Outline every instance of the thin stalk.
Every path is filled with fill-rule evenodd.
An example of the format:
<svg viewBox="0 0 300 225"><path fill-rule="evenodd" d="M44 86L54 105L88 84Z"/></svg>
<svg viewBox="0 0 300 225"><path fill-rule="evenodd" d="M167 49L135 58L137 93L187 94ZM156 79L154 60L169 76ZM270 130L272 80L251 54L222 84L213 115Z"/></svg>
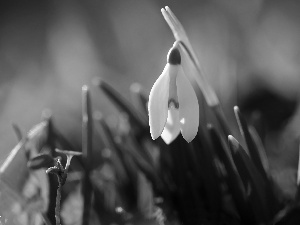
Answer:
<svg viewBox="0 0 300 225"><path fill-rule="evenodd" d="M60 217L60 212L61 208L60 204L61 200L61 196L62 186L60 178L58 176L58 187L57 191L56 202L55 213L56 225L61 225L60 220L61 220Z"/></svg>
<svg viewBox="0 0 300 225"><path fill-rule="evenodd" d="M297 183L296 181L297 186L297 190L295 198L298 203L300 199L300 145L298 151L299 152L298 155L298 162L297 177Z"/></svg>
<svg viewBox="0 0 300 225"><path fill-rule="evenodd" d="M231 134L231 133L228 122L227 121L223 110L221 106L222 105L215 105L217 106L212 106L211 108L213 111L219 124L222 131L225 136L226 137Z"/></svg>
<svg viewBox="0 0 300 225"><path fill-rule="evenodd" d="M148 122L147 115L144 114L137 110L136 109L131 103L131 102L126 99L117 91L111 86L107 83L99 78L94 80L94 84L100 88L115 105L120 111L124 111L129 117L131 122L135 125L142 130L146 129L148 126Z"/></svg>
<svg viewBox="0 0 300 225"><path fill-rule="evenodd" d="M235 105L234 110L235 114L238 124L240 131L246 142L246 144L248 151L253 163L261 174L265 180L268 180L268 176L267 173L264 168L261 157L259 151L259 150L255 144L255 143L249 131L248 125L246 120L241 113L238 107L236 106Z"/></svg>
<svg viewBox="0 0 300 225"><path fill-rule="evenodd" d="M56 225L60 225L60 221L61 219L60 215L61 207L60 205L61 199L62 186L65 184L67 177L70 164L72 157L77 155L81 155L81 153L80 152L68 151L56 149L56 152L65 154L67 157L67 161L64 169L61 163L60 158L56 158L55 161L55 166L48 168L46 171L47 174L54 174L57 176L58 182L58 186L56 198L55 215ZM48 224L48 222L45 223Z"/></svg>
<svg viewBox="0 0 300 225"><path fill-rule="evenodd" d="M89 178L90 176L90 172L92 168L92 127L91 105L89 89L87 86L83 86L82 89L82 154L85 171L85 175L83 181L82 193L84 200L83 210L82 225L89 225L89 219L91 206L92 192L92 185Z"/></svg>

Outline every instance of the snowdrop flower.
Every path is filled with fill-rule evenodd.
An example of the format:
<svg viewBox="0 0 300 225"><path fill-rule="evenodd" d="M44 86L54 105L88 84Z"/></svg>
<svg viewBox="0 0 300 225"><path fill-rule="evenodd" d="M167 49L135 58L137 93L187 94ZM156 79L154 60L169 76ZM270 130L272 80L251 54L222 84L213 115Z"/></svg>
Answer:
<svg viewBox="0 0 300 225"><path fill-rule="evenodd" d="M167 59L167 63L162 73L152 87L149 97L149 102L148 106L150 131L153 140L161 136L165 143L169 144L178 136L181 130L182 135L187 142L192 141L197 134L199 122L199 107L197 98L194 90L189 81L185 76L182 69L180 52L177 46L177 41L174 46L169 51Z"/></svg>
<svg viewBox="0 0 300 225"><path fill-rule="evenodd" d="M184 28L181 23L175 15L167 5L166 7L161 9L161 11L166 21L171 29L175 39L178 43L179 48L182 55L182 64L184 72L192 83L193 84L197 84L201 91L205 99L208 106L218 108L219 104L219 100L215 92L207 80L204 71L201 67L196 55L194 51L187 35Z"/></svg>

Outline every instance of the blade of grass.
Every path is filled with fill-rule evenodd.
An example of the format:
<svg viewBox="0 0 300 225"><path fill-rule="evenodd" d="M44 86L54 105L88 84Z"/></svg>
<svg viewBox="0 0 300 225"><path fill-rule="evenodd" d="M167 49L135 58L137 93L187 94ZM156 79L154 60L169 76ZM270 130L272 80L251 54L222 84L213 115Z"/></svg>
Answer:
<svg viewBox="0 0 300 225"><path fill-rule="evenodd" d="M253 126L249 126L249 131L250 135L252 138L260 156L263 167L269 177L269 172L270 168L269 165L269 161L267 157L266 152L261 139L260 138L256 130Z"/></svg>
<svg viewBox="0 0 300 225"><path fill-rule="evenodd" d="M259 150L256 145L249 131L247 123L245 119L240 112L239 108L236 105L234 108L235 115L239 126L240 131L246 142L247 148L248 150L253 163L264 178L264 179L268 180L268 176L263 166L262 159L261 161Z"/></svg>
<svg viewBox="0 0 300 225"><path fill-rule="evenodd" d="M31 129L30 130L27 135L26 140L25 148L29 150L32 154L33 152L37 153L48 143L49 129L49 121L45 120L36 125Z"/></svg>
<svg viewBox="0 0 300 225"><path fill-rule="evenodd" d="M298 203L300 200L300 146L299 144L298 151L298 162L297 177L297 189L296 196L295 198Z"/></svg>
<svg viewBox="0 0 300 225"><path fill-rule="evenodd" d="M253 217L253 212L249 207L248 203L246 199L245 190L243 186L242 182L238 174L232 158L227 147L222 141L220 136L212 125L208 125L208 130L216 153L221 161L224 165L227 173L227 184L234 201L236 209L239 213L241 220L248 224L254 224Z"/></svg>
<svg viewBox="0 0 300 225"><path fill-rule="evenodd" d="M94 84L100 88L115 105L120 110L127 113L133 125L134 125L143 130L148 128L148 121L146 116L135 109L132 104L128 101L119 93L112 87L107 83L99 78L94 80Z"/></svg>
<svg viewBox="0 0 300 225"><path fill-rule="evenodd" d="M218 123L219 123L221 129L223 133L226 137L231 134L231 133L228 123L224 114L224 112L221 106L222 105L218 105L211 107L212 111L213 111Z"/></svg>
<svg viewBox="0 0 300 225"><path fill-rule="evenodd" d="M110 161L115 169L118 176L119 181L121 184L125 184L129 182L129 178L123 164L122 159L118 152L114 137L105 121L102 116L98 113L94 114L95 127L95 130L99 135L103 142L106 149L102 150L104 155L103 157ZM109 158L106 156L109 155Z"/></svg>
<svg viewBox="0 0 300 225"><path fill-rule="evenodd" d="M119 127L117 130L122 132L118 132L115 130L118 135L119 139L120 139L129 146L132 150L137 152L139 154L152 165L154 166L154 161L152 157L150 152L145 148L145 146L150 139L152 140L149 135L149 131L145 130L144 131L136 132L132 128L128 122L128 116L123 113L119 115Z"/></svg>
<svg viewBox="0 0 300 225"><path fill-rule="evenodd" d="M234 161L241 178L248 193L249 194L248 199L254 211L255 216L258 222L268 222L270 219L270 212L268 203L266 197L267 196L266 189L266 182L255 166L252 162L248 155L239 143L233 136L229 135L228 137L228 141L232 154Z"/></svg>
<svg viewBox="0 0 300 225"><path fill-rule="evenodd" d="M115 169L118 180L118 186L120 191L122 191L122 196L125 196L125 201L129 205L126 207L131 207L135 204L136 198L136 194L135 189L136 191L137 175L138 167L135 162L132 156L128 154L124 149L125 147L125 143L118 143L119 138L116 138L112 133L105 121L99 114L94 116L95 120L96 118L97 123L95 123L96 127L95 127L103 141L104 145L112 152L111 156L109 160L113 165Z"/></svg>
<svg viewBox="0 0 300 225"><path fill-rule="evenodd" d="M182 66L185 74L190 81L196 93L198 98L202 95L198 92L202 93L206 102L209 107L211 107L219 105L219 101L217 96L216 94L206 79L203 73L203 70L200 69L196 63L194 58L192 58L190 50L183 42L179 42L179 47L182 57Z"/></svg>
<svg viewBox="0 0 300 225"><path fill-rule="evenodd" d="M133 159L135 162L137 166L146 176L153 184L154 187L160 189L160 190L163 188L163 184L155 169L151 163L148 162L150 161L146 159L137 151L133 149L135 148L125 147L124 148L125 153L130 155Z"/></svg>
<svg viewBox="0 0 300 225"><path fill-rule="evenodd" d="M143 173L139 172L138 174L137 187L137 195L138 193L137 200L137 208L138 210L141 214L142 215L147 218L151 218L154 212L154 196L153 189L151 184L147 179Z"/></svg>
<svg viewBox="0 0 300 225"><path fill-rule="evenodd" d="M131 155L127 154L125 150L124 151L125 145L124 147L123 143L118 143L117 147L116 147L118 155L119 155L122 162L127 173L129 178L129 182L121 188L122 192L122 196L125 197L125 201L126 205L125 209L131 209L136 206L137 198L137 187L138 171L139 171L138 167L133 159Z"/></svg>
<svg viewBox="0 0 300 225"><path fill-rule="evenodd" d="M102 112L97 111L93 114L93 118L96 126L95 125L95 129L99 134L99 135L103 142L105 147L111 149L115 148L115 143L114 138L110 130L101 113Z"/></svg>
<svg viewBox="0 0 300 225"><path fill-rule="evenodd" d="M89 225L90 215L91 205L93 189L92 190L92 185L89 178L90 177L90 173L92 169L93 156L92 149L92 124L91 107L91 103L89 89L87 86L83 86L82 89L82 155L84 166L85 173L84 175L82 188L83 200L83 210L82 225Z"/></svg>
<svg viewBox="0 0 300 225"><path fill-rule="evenodd" d="M270 176L269 176L267 168L268 168L268 161L266 156L265 151L259 137L256 132L254 128L250 128L247 123L247 122L236 105L234 111L239 125L240 131L244 138L251 158L253 163L262 176L266 183L266 188L267 190L265 198L266 198L270 205L269 210L271 214L276 214L282 206L277 195L279 194L279 189L276 184L272 181Z"/></svg>

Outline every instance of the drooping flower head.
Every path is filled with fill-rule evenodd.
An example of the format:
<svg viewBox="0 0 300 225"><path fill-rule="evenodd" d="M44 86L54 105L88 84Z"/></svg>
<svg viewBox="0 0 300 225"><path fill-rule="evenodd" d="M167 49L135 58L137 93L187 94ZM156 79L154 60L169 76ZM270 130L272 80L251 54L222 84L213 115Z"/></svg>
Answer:
<svg viewBox="0 0 300 225"><path fill-rule="evenodd" d="M152 139L157 139L160 135L164 141L168 144L172 142L178 135L181 132L185 140L188 142L192 141L197 134L199 122L199 109L198 100L194 91L194 90L189 81L185 76L181 66L181 57L177 42L173 46L170 50L167 57L167 63L162 73L153 85L149 97L148 111L149 109L149 122Z"/></svg>
<svg viewBox="0 0 300 225"><path fill-rule="evenodd" d="M178 43L179 48L182 56L182 63L184 72L196 89L200 89L205 99L207 104L211 107L215 107L219 105L219 100L215 92L207 80L203 69L202 69L197 57L194 51L187 35L184 28L181 23L175 15L167 5L166 7L161 9L163 15L173 34L175 39Z"/></svg>

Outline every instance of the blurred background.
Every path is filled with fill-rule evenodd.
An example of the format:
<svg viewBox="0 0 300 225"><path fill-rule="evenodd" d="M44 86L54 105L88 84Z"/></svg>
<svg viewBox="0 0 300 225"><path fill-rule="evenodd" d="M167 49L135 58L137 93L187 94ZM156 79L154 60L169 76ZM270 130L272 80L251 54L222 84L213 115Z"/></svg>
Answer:
<svg viewBox="0 0 300 225"><path fill-rule="evenodd" d="M85 84L91 85L93 107L100 110L106 116L115 110L101 92L90 84L94 77L100 77L111 84L127 98L131 97L128 89L133 82L138 82L143 86L147 96L153 84L164 68L167 53L174 41L172 34L161 14L160 9L166 5L170 7L183 24L205 72L220 99L226 115L236 129L232 107L238 104L251 122L256 125L265 144L275 178L283 186L286 193L294 193L297 166L300 119L298 108L300 77L300 2L296 0L255 0L249 1L241 0L188 0L184 1L156 0L123 1L109 0L67 0L63 1L51 0L41 0L21 1L0 1L0 162L2 162L17 142L11 124L16 123L26 132L41 119L41 111L46 108L52 110L55 126L72 140L80 142L81 133L81 87Z"/></svg>

